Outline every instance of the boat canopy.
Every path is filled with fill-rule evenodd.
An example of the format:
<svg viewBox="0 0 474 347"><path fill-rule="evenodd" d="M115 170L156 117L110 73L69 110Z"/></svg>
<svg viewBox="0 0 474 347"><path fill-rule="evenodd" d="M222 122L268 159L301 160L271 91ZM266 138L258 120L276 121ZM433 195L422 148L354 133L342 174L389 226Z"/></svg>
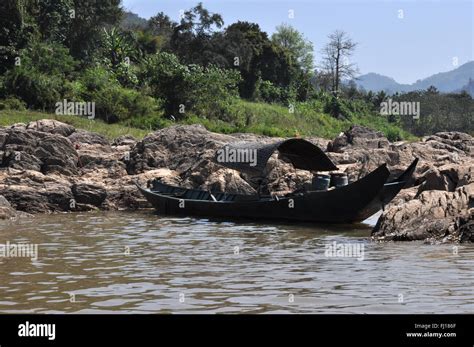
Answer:
<svg viewBox="0 0 474 347"><path fill-rule="evenodd" d="M271 155L277 150L284 157L293 164L294 168L311 171L329 171L338 169L326 154L317 146L307 140L296 138L283 140L269 144L265 144L254 142L240 142L226 145L216 151L215 157L215 161L219 164L229 168L253 175L259 175L261 176Z"/></svg>

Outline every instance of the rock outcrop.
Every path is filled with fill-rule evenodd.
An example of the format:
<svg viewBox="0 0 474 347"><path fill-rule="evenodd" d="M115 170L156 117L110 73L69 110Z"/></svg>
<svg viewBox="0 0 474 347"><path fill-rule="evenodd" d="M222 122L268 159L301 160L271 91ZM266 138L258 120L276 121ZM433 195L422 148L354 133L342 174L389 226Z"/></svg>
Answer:
<svg viewBox="0 0 474 347"><path fill-rule="evenodd" d="M140 141L130 136L123 136L111 142L103 136L53 120L42 120L25 124L18 124L0 129L0 196L0 218L12 218L20 211L31 213L48 213L60 211L84 211L96 209L122 209L146 206L146 202L134 186L134 181L144 185L149 180L159 178L168 183L191 188L208 189L248 194L256 192L257 183L246 175L219 165L213 161L215 151L226 143L241 141L256 141L268 143L277 139L251 134L238 134L228 135L213 133L198 125L168 127L150 134ZM455 132L444 132L425 137L417 142L389 142L382 133L358 126L353 126L332 141L316 138L308 139L326 150L327 154L353 182L386 162L394 178L406 169L415 157L421 159L413 178L405 189L386 207L373 231L373 240L473 241L473 199L474 165L473 159L474 139L466 134ZM312 180L310 173L295 169L275 153L269 160L266 170L269 191L282 193L301 188Z"/></svg>
<svg viewBox="0 0 474 347"><path fill-rule="evenodd" d="M469 241L473 232L473 218L474 196L473 186L474 180L474 140L470 135L457 132L442 132L431 136L427 136L416 142L404 142L388 143L381 133L369 131L358 126L354 126L329 143L327 148L331 159L345 165L351 181L360 178L384 162L387 163L394 177L403 171L415 157L420 160L413 178L407 185L412 188L404 190L385 208L374 229L372 236L374 240L425 240L431 242L456 241Z"/></svg>
<svg viewBox="0 0 474 347"><path fill-rule="evenodd" d="M450 192L442 190L434 190L424 191L417 197L401 204L393 204L387 208L379 219L373 231L373 237L379 240L392 240L396 241L411 240L446 241L463 241L470 238L470 236L474 230L473 225L465 222L473 219L474 183L457 188L454 192Z"/></svg>
<svg viewBox="0 0 474 347"><path fill-rule="evenodd" d="M7 199L1 195L0 196L0 220L11 219L15 219L21 217L27 217L31 216L30 214L20 211L15 210Z"/></svg>

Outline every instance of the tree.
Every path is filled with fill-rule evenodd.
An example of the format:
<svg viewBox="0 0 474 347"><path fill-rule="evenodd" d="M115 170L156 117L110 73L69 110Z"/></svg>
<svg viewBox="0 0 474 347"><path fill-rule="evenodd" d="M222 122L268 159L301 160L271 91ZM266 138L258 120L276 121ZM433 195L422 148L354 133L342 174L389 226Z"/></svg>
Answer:
<svg viewBox="0 0 474 347"><path fill-rule="evenodd" d="M296 60L298 64L305 73L312 72L314 68L313 44L309 41L298 31L288 24L277 25L276 32L271 36L272 42L288 50L290 53Z"/></svg>
<svg viewBox="0 0 474 347"><path fill-rule="evenodd" d="M289 86L293 75L292 72L293 66L289 52L284 48L275 44L269 39L267 34L261 30L258 24L254 23L239 21L227 27L219 42L222 56L225 58L226 63L225 67L237 69L242 74L242 81L239 87L240 94L242 98L252 99L256 98L257 86L259 80L269 81L276 87L280 88Z"/></svg>
<svg viewBox="0 0 474 347"><path fill-rule="evenodd" d="M332 91L337 98L339 91L339 87L342 79L344 78L353 79L358 72L358 69L354 63L350 63L349 59L354 52L357 45L357 43L353 42L344 31L336 30L328 36L329 40L328 44L323 48L322 53L323 57L322 68L324 72L331 76L331 81Z"/></svg>
<svg viewBox="0 0 474 347"><path fill-rule="evenodd" d="M162 35L171 36L173 30L177 25L177 23L173 22L167 14L160 12L148 20L147 29L150 32L155 35Z"/></svg>
<svg viewBox="0 0 474 347"><path fill-rule="evenodd" d="M439 91L435 86L431 85L431 87L430 85L426 91L429 94L439 94Z"/></svg>
<svg viewBox="0 0 474 347"><path fill-rule="evenodd" d="M214 44L213 38L214 30L223 26L224 22L221 15L216 13L211 13L203 7L201 2L198 5L184 13L179 24L175 26L169 42L170 49L175 54L184 62L190 64L197 64L205 66L216 63L215 58L218 51Z"/></svg>
<svg viewBox="0 0 474 347"><path fill-rule="evenodd" d="M313 75L311 79L313 86L320 90L324 91L326 92L331 90L332 86L331 87L332 76L328 73L325 72L321 70L315 70Z"/></svg>
<svg viewBox="0 0 474 347"><path fill-rule="evenodd" d="M39 43L35 42L18 52L22 62L20 66L16 66L5 73L5 87L8 94L15 96L21 99L30 107L45 110L53 110L56 102L60 100L68 91L69 86L68 82L73 73L76 63L69 54L68 49L57 43Z"/></svg>
<svg viewBox="0 0 474 347"><path fill-rule="evenodd" d="M240 71L243 80L239 87L239 92L242 97L250 99L254 97L257 82L261 74L259 67L259 58L262 54L264 45L268 42L268 37L260 28L258 24L238 21L227 27L223 35L220 39L221 43L220 45L222 54L225 58L226 62L226 67L233 68Z"/></svg>
<svg viewBox="0 0 474 347"><path fill-rule="evenodd" d="M145 59L142 78L151 88L154 97L164 100L164 109L167 116L173 115L176 118L184 118L188 111L210 117L214 116L221 117L223 114L221 105L231 100L237 93L237 85L240 79L239 73L234 70L226 70L211 66L205 68L201 66L194 64L187 65L181 64L176 56L165 52L161 52Z"/></svg>
<svg viewBox="0 0 474 347"><path fill-rule="evenodd" d="M39 31L43 39L43 40L55 42L63 44L66 40L69 33L70 21L71 23L70 12L74 9L72 0L44 0L39 2L39 9L37 17L36 15Z"/></svg>
<svg viewBox="0 0 474 347"><path fill-rule="evenodd" d="M99 1L93 0L73 0L74 4L74 12L69 13L70 25L70 33L67 37L66 42L71 51L71 54L76 58L80 58L84 61L90 61L90 58L98 47L101 36L101 31L104 26L118 24L123 14L120 4L121 0L103 0Z"/></svg>
<svg viewBox="0 0 474 347"><path fill-rule="evenodd" d="M26 9L28 5L36 9L33 5L31 1L25 0L2 0L0 3L0 73L4 73L9 68L13 66L15 62L15 58L19 56L20 50L26 46L28 42L36 33L36 28L32 17Z"/></svg>
<svg viewBox="0 0 474 347"><path fill-rule="evenodd" d="M113 27L108 30L104 28L103 31L101 45L101 52L104 59L102 61L115 75L118 81L124 86L131 87L135 87L138 83L137 77L132 70L131 62L137 62L142 55L138 42L133 32L128 31L124 32L121 31L115 27Z"/></svg>
<svg viewBox="0 0 474 347"><path fill-rule="evenodd" d="M116 67L121 63L125 62L126 58L135 60L139 54L138 50L135 46L132 38L130 32L122 32L115 27L108 30L104 28L103 30L102 45L103 52L106 58L109 60L112 67Z"/></svg>
<svg viewBox="0 0 474 347"><path fill-rule="evenodd" d="M0 5L0 56L5 57L5 65L1 63L0 71L12 66L14 58L18 56L20 50L25 47L34 40L38 40L62 44L68 47L75 58L88 59L97 48L100 37L100 29L109 24L114 24L120 20L122 13L120 6L120 0L44 0L40 1L34 0L1 0Z"/></svg>

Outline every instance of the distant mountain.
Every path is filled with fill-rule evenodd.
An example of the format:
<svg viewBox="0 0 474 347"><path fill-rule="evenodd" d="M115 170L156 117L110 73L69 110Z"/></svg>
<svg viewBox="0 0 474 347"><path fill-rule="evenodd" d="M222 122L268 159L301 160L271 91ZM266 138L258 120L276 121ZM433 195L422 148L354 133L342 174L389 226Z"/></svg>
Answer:
<svg viewBox="0 0 474 347"><path fill-rule="evenodd" d="M470 80L474 79L474 61L471 61L462 65L455 69L450 71L436 74L421 80L419 80L412 84L401 84L397 82L392 78L374 73L369 73L361 76L355 81L358 86L363 88L368 91L371 90L375 92L382 91L382 90L388 93L405 92L416 90L425 89L433 85L441 92L453 92L461 90L471 90L470 94L474 96L472 93L472 83Z"/></svg>
<svg viewBox="0 0 474 347"><path fill-rule="evenodd" d="M410 85L400 84L392 78L382 75L375 73L368 73L357 78L356 84L361 87L368 91L372 91L376 92L381 91L391 92L392 93L410 89L411 87Z"/></svg>
<svg viewBox="0 0 474 347"><path fill-rule="evenodd" d="M135 29L143 29L147 27L148 21L145 19L140 17L136 14L132 12L125 11L121 21L120 26L121 28L126 30Z"/></svg>

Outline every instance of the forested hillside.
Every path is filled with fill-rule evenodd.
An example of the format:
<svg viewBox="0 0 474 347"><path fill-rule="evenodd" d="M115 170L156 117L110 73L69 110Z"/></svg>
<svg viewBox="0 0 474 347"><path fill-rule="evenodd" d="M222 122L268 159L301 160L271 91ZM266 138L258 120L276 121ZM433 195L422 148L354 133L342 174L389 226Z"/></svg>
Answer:
<svg viewBox="0 0 474 347"><path fill-rule="evenodd" d="M200 3L185 12L178 23L161 11L147 20L123 10L119 0L94 1L90 0L4 0L0 5L0 74L0 114L3 119L14 111L15 119L32 119L31 110L65 116L58 109L58 103L67 102L94 103L94 121L145 129L156 129L175 123L201 123L211 130L223 132L252 132L278 136L312 135L332 137L352 124L362 124L382 131L392 140L444 130L473 131L473 99L466 93L444 95L432 89L400 95L389 96L381 92L376 94L359 90L352 84L345 85L343 81L356 77L359 72L355 64L346 62L358 47L349 34L336 30L329 35L326 42L318 42L321 52L315 52L312 43L290 25L282 23L271 36L262 30L258 24L242 21L227 24L220 14L210 12ZM380 112L381 103L390 98L421 103L421 117L385 115Z"/></svg>

